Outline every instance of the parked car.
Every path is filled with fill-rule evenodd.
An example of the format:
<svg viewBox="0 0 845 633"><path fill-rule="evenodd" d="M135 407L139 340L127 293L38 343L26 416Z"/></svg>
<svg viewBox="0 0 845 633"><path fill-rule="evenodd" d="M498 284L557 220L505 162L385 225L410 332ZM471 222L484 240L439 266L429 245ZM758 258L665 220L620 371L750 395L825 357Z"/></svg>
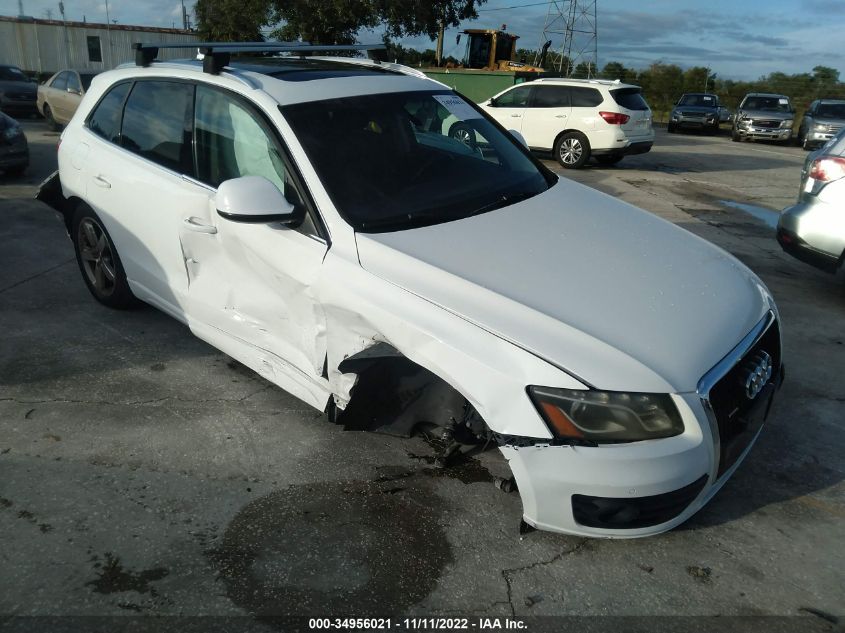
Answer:
<svg viewBox="0 0 845 633"><path fill-rule="evenodd" d="M626 155L646 153L651 149L654 139L651 110L642 95L639 87L614 81L565 79L541 79L514 86L498 94L480 107L504 127L520 132L531 149L545 152L552 151L555 158L563 168L581 168L593 156L599 164L609 165L616 164Z"/></svg>
<svg viewBox="0 0 845 633"><path fill-rule="evenodd" d="M37 88L37 108L53 130L58 130L70 121L84 95L87 91L94 77L100 71L87 71L63 70L56 73Z"/></svg>
<svg viewBox="0 0 845 633"><path fill-rule="evenodd" d="M823 145L845 127L845 100L821 99L812 102L805 113L799 128L797 141L806 151Z"/></svg>
<svg viewBox="0 0 845 633"><path fill-rule="evenodd" d="M777 239L784 251L805 262L827 272L845 276L845 128L820 149L808 155L803 168L797 204L785 209L780 216L777 229Z"/></svg>
<svg viewBox="0 0 845 633"><path fill-rule="evenodd" d="M37 83L31 79L18 67L4 64L0 64L0 111L18 114L36 114L36 103Z"/></svg>
<svg viewBox="0 0 845 633"><path fill-rule="evenodd" d="M706 130L712 133L718 132L721 120L720 106L718 96L714 94L704 93L688 93L681 96L672 110L668 124L668 132L672 133L679 129L693 129Z"/></svg>
<svg viewBox="0 0 845 633"><path fill-rule="evenodd" d="M720 123L724 123L732 121L733 116L729 109L723 105L718 106L719 114L719 119Z"/></svg>
<svg viewBox="0 0 845 633"><path fill-rule="evenodd" d="M779 141L788 143L791 138L795 111L788 97L784 95L765 93L749 93L743 99L735 115L732 130L732 140L736 142L746 139L757 139Z"/></svg>
<svg viewBox="0 0 845 633"><path fill-rule="evenodd" d="M28 166L29 162L29 153L27 140L22 128L18 122L4 113L0 111L0 169L7 174L15 176L22 175Z"/></svg>
<svg viewBox="0 0 845 633"><path fill-rule="evenodd" d="M701 508L731 476L757 437L781 376L780 324L774 301L761 280L731 255L663 219L552 173L480 108L409 67L350 58L271 58L224 67L227 45L213 45L205 60L124 67L98 75L63 135L58 154L59 171L38 193L63 215L84 282L96 300L113 308L127 307L139 298L185 323L195 334L347 427L408 434L421 425L438 425L452 443L497 445L510 465L523 501L523 520L541 529L603 537L645 536L675 527ZM605 83L596 86L605 112L650 121L637 89ZM442 132L449 116L472 131L478 143L472 148ZM613 137L631 140L616 122ZM143 46L135 53L141 64L149 63Z"/></svg>

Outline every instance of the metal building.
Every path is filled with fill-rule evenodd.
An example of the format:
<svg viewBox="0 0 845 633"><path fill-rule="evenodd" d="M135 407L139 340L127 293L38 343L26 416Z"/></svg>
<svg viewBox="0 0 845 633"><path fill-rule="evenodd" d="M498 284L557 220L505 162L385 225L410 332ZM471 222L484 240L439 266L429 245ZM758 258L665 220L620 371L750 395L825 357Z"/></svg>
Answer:
<svg viewBox="0 0 845 633"><path fill-rule="evenodd" d="M0 16L0 63L16 65L24 71L49 74L64 68L100 70L112 69L121 63L134 61L133 42L153 42L176 43L198 41L196 33L179 29L79 22ZM187 51L162 49L159 54L159 59L170 59L191 56Z"/></svg>

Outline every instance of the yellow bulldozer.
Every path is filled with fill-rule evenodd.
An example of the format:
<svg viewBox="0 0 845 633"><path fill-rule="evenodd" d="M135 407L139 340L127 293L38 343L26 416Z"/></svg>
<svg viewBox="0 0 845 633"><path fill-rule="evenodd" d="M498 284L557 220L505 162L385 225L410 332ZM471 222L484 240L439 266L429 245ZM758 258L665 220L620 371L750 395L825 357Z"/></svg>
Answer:
<svg viewBox="0 0 845 633"><path fill-rule="evenodd" d="M467 29L461 32L468 38L466 50L461 67L466 68L495 71L544 72L543 65L551 42L546 42L542 49L538 66L529 65L526 60L516 60L516 43L520 36L508 33L503 30L485 29Z"/></svg>

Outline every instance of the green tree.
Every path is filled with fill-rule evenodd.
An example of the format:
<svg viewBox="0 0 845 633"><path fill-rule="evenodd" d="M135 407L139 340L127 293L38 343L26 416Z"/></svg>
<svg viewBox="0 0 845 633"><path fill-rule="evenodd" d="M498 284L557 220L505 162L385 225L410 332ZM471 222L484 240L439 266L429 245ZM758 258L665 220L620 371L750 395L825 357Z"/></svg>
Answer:
<svg viewBox="0 0 845 633"><path fill-rule="evenodd" d="M270 0L197 0L194 9L197 21L197 26L200 37L207 41L260 41L264 39L261 34L261 29L270 22Z"/></svg>
<svg viewBox="0 0 845 633"><path fill-rule="evenodd" d="M282 39L291 40L299 39L322 44L342 44L354 42L359 31L365 28L383 27L389 37L428 35L432 38L436 37L441 25L445 27L456 27L463 20L477 17L476 7L487 0L436 0L424 4L416 0L321 0L317 3L310 0L271 0L273 22L284 24L272 34Z"/></svg>

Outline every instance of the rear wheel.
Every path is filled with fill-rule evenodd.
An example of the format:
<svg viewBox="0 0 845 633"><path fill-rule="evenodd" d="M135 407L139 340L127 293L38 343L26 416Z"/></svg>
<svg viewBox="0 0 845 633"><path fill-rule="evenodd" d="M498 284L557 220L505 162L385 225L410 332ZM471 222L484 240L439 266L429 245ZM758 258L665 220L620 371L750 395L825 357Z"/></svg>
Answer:
<svg viewBox="0 0 845 633"><path fill-rule="evenodd" d="M625 156L619 155L601 155L599 156L595 156L596 161L601 165L610 166L618 164Z"/></svg>
<svg viewBox="0 0 845 633"><path fill-rule="evenodd" d="M740 135L735 131L737 130L732 129L731 136L731 140L734 142L738 142L741 140Z"/></svg>
<svg viewBox="0 0 845 633"><path fill-rule="evenodd" d="M61 126L55 119L49 105L45 104L43 109L44 117L47 123L51 130L56 131L60 131Z"/></svg>
<svg viewBox="0 0 845 633"><path fill-rule="evenodd" d="M554 151L555 157L561 166L567 169L576 169L580 168L589 160L591 152L589 142L585 135L579 132L569 132L560 136L555 143Z"/></svg>
<svg viewBox="0 0 845 633"><path fill-rule="evenodd" d="M669 122L667 126L667 131L670 133L675 133L676 131L676 127L673 123Z"/></svg>
<svg viewBox="0 0 845 633"><path fill-rule="evenodd" d="M97 214L87 205L81 204L77 209L73 219L71 235L78 264L87 287L96 300L115 309L125 309L135 304L136 300L130 289L117 250Z"/></svg>

